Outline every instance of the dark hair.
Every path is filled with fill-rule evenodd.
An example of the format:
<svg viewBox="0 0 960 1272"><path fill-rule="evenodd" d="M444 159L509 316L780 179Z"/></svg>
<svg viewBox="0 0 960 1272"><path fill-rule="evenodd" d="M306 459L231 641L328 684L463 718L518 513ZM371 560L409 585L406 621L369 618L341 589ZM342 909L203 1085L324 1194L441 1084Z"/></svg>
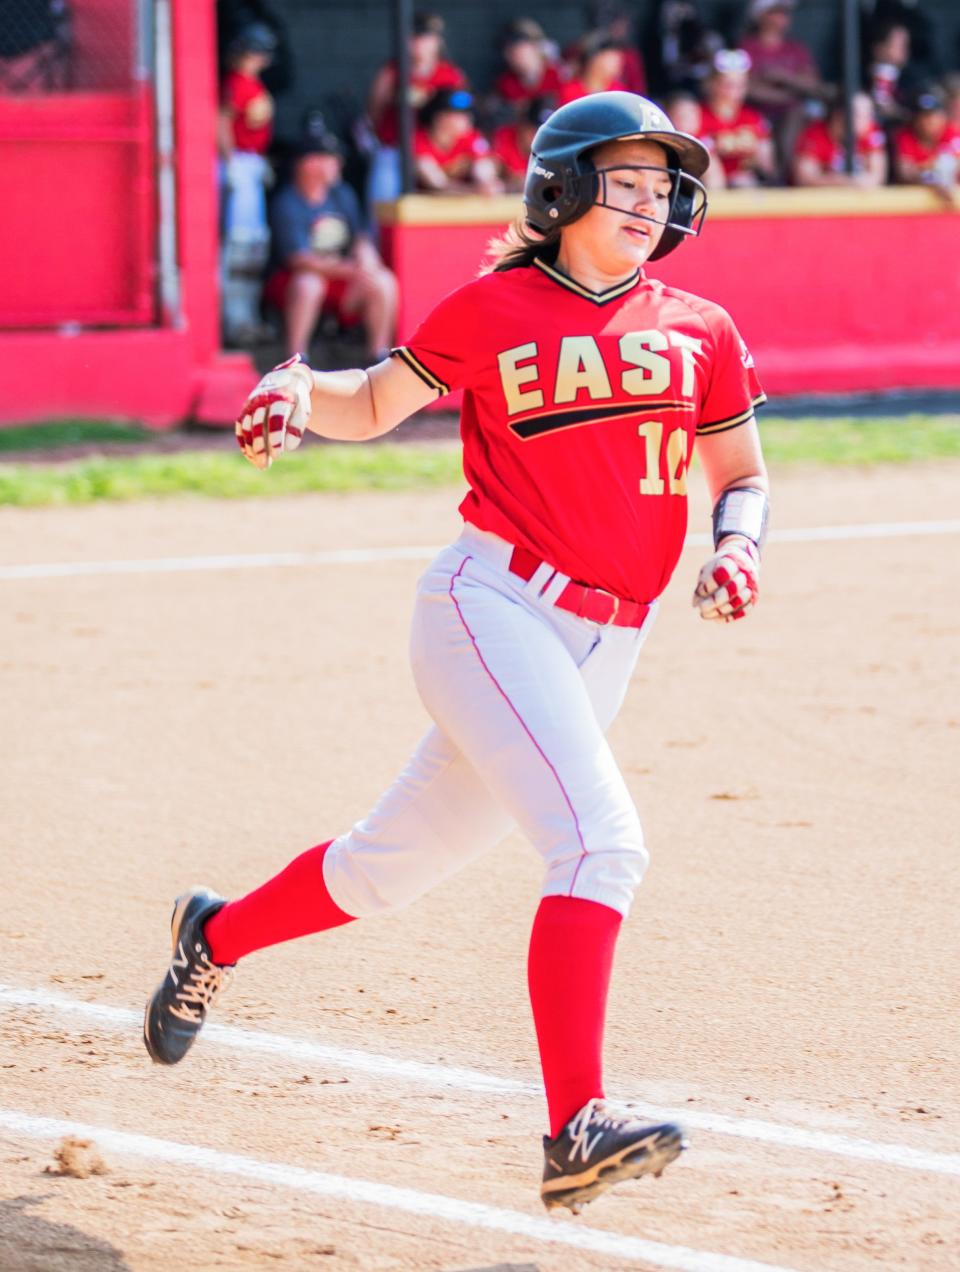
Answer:
<svg viewBox="0 0 960 1272"><path fill-rule="evenodd" d="M507 227L502 236L493 239L488 243L486 255L489 262L481 272L503 272L511 269L531 266L537 258L552 264L556 259L560 244L561 230L552 228L543 236L529 227L525 215L521 215Z"/></svg>
<svg viewBox="0 0 960 1272"><path fill-rule="evenodd" d="M445 30L445 21L441 15L429 12L419 11L414 13L412 21L412 32L415 37L427 34L433 34L443 37Z"/></svg>
<svg viewBox="0 0 960 1272"><path fill-rule="evenodd" d="M500 49L505 49L515 43L524 42L540 42L546 39L545 31L535 19L520 17L509 21L502 30L500 38Z"/></svg>
<svg viewBox="0 0 960 1272"><path fill-rule="evenodd" d="M429 129L439 115L447 112L466 113L472 112L474 104L472 94L463 89L455 89L445 88L434 93L421 108L418 115L418 123L425 129Z"/></svg>

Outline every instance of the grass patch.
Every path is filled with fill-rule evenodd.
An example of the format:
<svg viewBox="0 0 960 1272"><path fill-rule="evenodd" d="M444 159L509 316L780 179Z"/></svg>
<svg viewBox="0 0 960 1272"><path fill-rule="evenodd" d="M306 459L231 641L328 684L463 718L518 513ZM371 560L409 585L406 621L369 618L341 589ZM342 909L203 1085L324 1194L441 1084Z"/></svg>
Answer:
<svg viewBox="0 0 960 1272"><path fill-rule="evenodd" d="M69 446L106 443L147 443L156 435L137 425L111 421L92 420L71 420L67 419L33 425L0 428L0 454L9 454L27 450L52 450Z"/></svg>
<svg viewBox="0 0 960 1272"><path fill-rule="evenodd" d="M913 413L900 416L862 419L846 417L784 419L761 411L759 416L761 437L767 461L772 464L803 462L837 465L892 463L960 457L960 415L929 415Z"/></svg>
<svg viewBox="0 0 960 1272"><path fill-rule="evenodd" d="M453 446L380 444L374 445L307 445L301 453L286 457L265 474L248 465L224 436L222 451L187 451L163 455L103 456L56 464L0 464L0 505L35 506L129 500L187 494L224 498L365 490L402 490L454 485L462 481L459 449ZM802 462L831 465L879 464L960 457L960 416L911 414L900 417L859 420L852 418L785 419L770 415L761 418L761 433L767 460L774 465Z"/></svg>
<svg viewBox="0 0 960 1272"><path fill-rule="evenodd" d="M222 452L190 451L161 456L99 457L55 465L27 464L0 466L0 505L33 506L88 503L103 500L119 501L187 494L219 498L237 498L311 492L344 492L360 490L402 490L455 484L462 479L459 448L392 445L365 446L355 445L308 446L302 453L286 457L266 474L250 466L232 445Z"/></svg>

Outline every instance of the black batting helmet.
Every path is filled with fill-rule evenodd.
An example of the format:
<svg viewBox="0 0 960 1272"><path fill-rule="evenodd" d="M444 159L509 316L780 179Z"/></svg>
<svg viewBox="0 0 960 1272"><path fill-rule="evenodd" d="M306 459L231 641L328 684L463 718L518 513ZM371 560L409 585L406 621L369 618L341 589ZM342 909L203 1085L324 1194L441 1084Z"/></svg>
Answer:
<svg viewBox="0 0 960 1272"><path fill-rule="evenodd" d="M596 202L605 203L603 175L590 159L590 152L602 144L616 140L639 139L663 145L672 177L672 194L664 232L650 259L657 259L671 252L686 236L698 234L706 211L706 192L700 180L710 164L709 153L698 139L676 130L664 112L650 100L623 90L588 95L560 107L539 127L532 144L524 191L527 224L540 233L563 227L582 217Z"/></svg>

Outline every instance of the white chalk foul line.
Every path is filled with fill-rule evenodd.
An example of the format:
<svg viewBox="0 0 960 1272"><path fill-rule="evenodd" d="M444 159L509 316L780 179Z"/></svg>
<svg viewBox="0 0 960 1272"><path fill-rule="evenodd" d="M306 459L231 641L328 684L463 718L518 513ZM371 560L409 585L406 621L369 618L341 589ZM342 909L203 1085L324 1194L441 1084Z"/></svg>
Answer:
<svg viewBox="0 0 960 1272"><path fill-rule="evenodd" d="M791 1272L775 1265L673 1245L558 1220L536 1217L516 1211L366 1180L329 1174L300 1167L63 1119L36 1116L0 1108L0 1126L18 1135L42 1139L75 1136L94 1141L102 1151L150 1159L201 1171L244 1178L298 1192L394 1210L543 1243L559 1244L626 1262L643 1262L679 1272Z"/></svg>
<svg viewBox="0 0 960 1272"><path fill-rule="evenodd" d="M208 555L141 559L0 565L0 581L115 575L137 575L374 563L407 560L430 560L441 548L436 545L337 549L308 552ZM770 542L790 543L877 539L940 535L960 533L960 520L885 523L798 528L771 532ZM713 541L707 534L696 533L686 536L686 546L707 546Z"/></svg>
<svg viewBox="0 0 960 1272"><path fill-rule="evenodd" d="M542 1095L541 1084L500 1077L471 1069L397 1058L350 1048L329 1045L302 1038L212 1023L205 1026L201 1044L312 1063L392 1081L402 1081L429 1089L444 1088L494 1095ZM685 1106L673 1109L631 1099L634 1106L654 1121L681 1121L687 1128L785 1147L823 1153L907 1169L960 1177L960 1155L836 1134L812 1128L696 1110ZM91 1003L39 989L24 989L0 984L0 1009L18 1006L97 1023L109 1029L140 1029L142 1013L111 1005Z"/></svg>

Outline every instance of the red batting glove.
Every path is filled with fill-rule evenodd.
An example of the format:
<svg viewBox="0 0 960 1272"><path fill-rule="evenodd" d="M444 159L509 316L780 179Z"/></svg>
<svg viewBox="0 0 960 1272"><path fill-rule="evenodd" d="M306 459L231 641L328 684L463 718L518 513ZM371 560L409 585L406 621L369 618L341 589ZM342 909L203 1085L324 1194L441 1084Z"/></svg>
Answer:
<svg viewBox="0 0 960 1272"><path fill-rule="evenodd" d="M245 457L258 468L265 469L277 458L300 445L311 411L311 391L313 387L313 374L296 353L291 358L274 368L262 378L245 404L235 426L237 441Z"/></svg>
<svg viewBox="0 0 960 1272"><path fill-rule="evenodd" d="M760 560L759 550L751 541L741 537L729 536L721 542L717 551L701 568L692 603L703 619L729 622L741 619L757 603Z"/></svg>

